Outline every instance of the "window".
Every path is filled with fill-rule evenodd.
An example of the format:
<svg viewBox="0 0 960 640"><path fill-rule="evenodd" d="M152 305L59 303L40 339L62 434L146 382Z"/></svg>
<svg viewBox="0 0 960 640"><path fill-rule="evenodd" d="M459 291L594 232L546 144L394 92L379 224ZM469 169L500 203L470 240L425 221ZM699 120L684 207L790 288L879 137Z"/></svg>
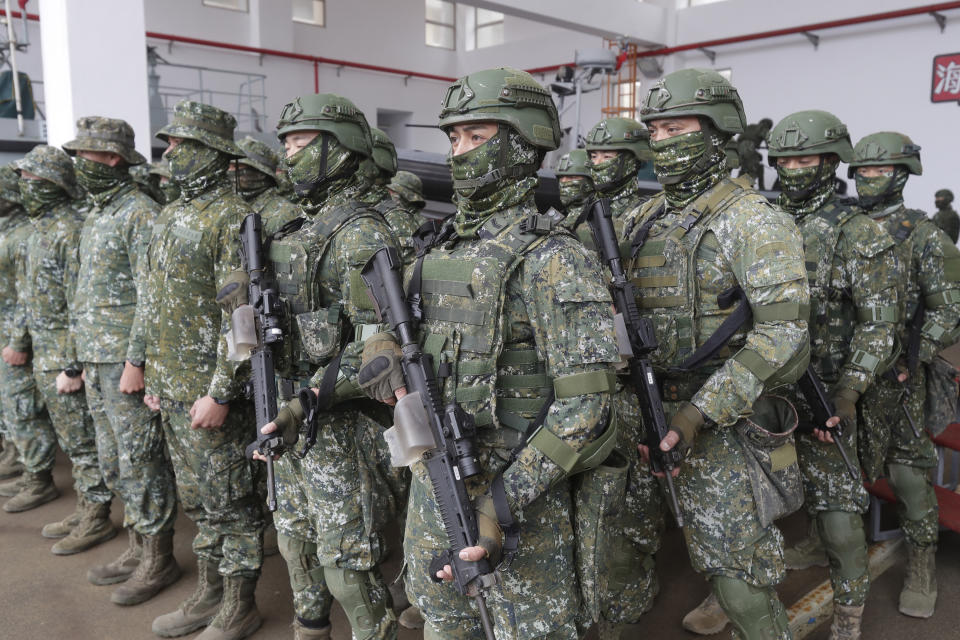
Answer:
<svg viewBox="0 0 960 640"><path fill-rule="evenodd" d="M638 114L637 108L642 99L641 90L642 85L641 81L631 82L617 82L617 92L619 112L620 117L637 118Z"/></svg>
<svg viewBox="0 0 960 640"><path fill-rule="evenodd" d="M425 0L425 44L429 46L451 49L456 49L455 8L455 3L447 0Z"/></svg>
<svg viewBox="0 0 960 640"><path fill-rule="evenodd" d="M202 0L202 4L207 6L244 12L248 12L248 0Z"/></svg>
<svg viewBox="0 0 960 640"><path fill-rule="evenodd" d="M292 18L294 22L302 23L317 26L325 26L325 0L293 0L292 9Z"/></svg>
<svg viewBox="0 0 960 640"><path fill-rule="evenodd" d="M504 14L502 13L476 8L475 29L475 38L476 48L483 48L503 44L504 40Z"/></svg>

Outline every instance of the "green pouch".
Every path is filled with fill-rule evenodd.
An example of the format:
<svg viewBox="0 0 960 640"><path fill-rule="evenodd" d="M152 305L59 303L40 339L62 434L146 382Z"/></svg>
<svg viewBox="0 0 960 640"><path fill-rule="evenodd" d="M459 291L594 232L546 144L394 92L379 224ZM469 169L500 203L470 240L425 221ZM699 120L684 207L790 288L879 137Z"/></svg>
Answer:
<svg viewBox="0 0 960 640"><path fill-rule="evenodd" d="M734 427L735 438L740 442L745 454L747 470L762 526L766 526L799 508L803 502L803 491L793 434L798 424L797 411L783 396L763 395L754 403L752 415L739 421Z"/></svg>
<svg viewBox="0 0 960 640"><path fill-rule="evenodd" d="M604 525L616 518L624 507L628 468L628 463L622 454L614 450L601 464L572 478L573 521L575 540L575 563L581 591L581 607L579 615L586 626L599 620L603 596L607 592L604 555L611 546L611 527Z"/></svg>
<svg viewBox="0 0 960 640"><path fill-rule="evenodd" d="M958 408L958 385L957 378L960 373L947 361L938 355L926 368L926 402L924 410L924 420L926 428L935 436L943 432L948 425L956 421Z"/></svg>
<svg viewBox="0 0 960 640"><path fill-rule="evenodd" d="M302 313L295 316L296 325L300 336L300 342L311 362L319 363L334 355L339 348L341 338L340 305L335 305L327 309L322 309L312 312Z"/></svg>

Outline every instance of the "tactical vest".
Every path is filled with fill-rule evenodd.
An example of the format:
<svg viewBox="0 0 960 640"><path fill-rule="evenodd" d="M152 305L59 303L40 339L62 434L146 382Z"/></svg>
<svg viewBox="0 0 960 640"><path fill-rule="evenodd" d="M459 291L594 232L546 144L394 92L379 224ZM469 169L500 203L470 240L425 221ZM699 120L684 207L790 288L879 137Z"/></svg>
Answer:
<svg viewBox="0 0 960 640"><path fill-rule="evenodd" d="M324 365L339 350L347 321L343 314L343 303L339 300L327 300L317 284L322 260L334 237L347 224L362 218L381 220L380 216L361 202L351 201L314 219L308 219L299 230L280 230L269 245L268 257L283 305L283 330L286 337L277 355L277 373L286 378L299 379L310 376L319 366ZM366 292L359 281L354 287L357 291Z"/></svg>

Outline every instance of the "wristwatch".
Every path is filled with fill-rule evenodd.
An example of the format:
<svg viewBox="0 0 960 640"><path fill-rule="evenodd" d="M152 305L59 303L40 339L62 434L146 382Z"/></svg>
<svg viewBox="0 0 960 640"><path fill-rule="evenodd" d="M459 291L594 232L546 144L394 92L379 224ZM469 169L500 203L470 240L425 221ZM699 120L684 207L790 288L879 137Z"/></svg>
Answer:
<svg viewBox="0 0 960 640"><path fill-rule="evenodd" d="M222 400L216 397L211 396L215 402L217 404L223 406L223 405L227 405L231 402L228 398L228 400Z"/></svg>
<svg viewBox="0 0 960 640"><path fill-rule="evenodd" d="M129 360L126 361L133 366L139 368L144 368L145 364L146 363L142 360L136 360L136 361L127 359Z"/></svg>
<svg viewBox="0 0 960 640"><path fill-rule="evenodd" d="M66 376L70 378L76 378L80 376L83 370L73 365L71 365L66 368L63 371Z"/></svg>

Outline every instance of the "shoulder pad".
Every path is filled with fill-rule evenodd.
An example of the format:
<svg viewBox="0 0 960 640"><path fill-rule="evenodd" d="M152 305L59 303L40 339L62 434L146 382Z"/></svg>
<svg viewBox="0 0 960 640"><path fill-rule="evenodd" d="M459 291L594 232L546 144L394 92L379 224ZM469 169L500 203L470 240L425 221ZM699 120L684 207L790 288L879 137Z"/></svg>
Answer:
<svg viewBox="0 0 960 640"><path fill-rule="evenodd" d="M850 242L852 247L863 257L871 258L894 246L894 240L888 232L878 223L863 214L856 213L844 221L842 225L842 232Z"/></svg>

